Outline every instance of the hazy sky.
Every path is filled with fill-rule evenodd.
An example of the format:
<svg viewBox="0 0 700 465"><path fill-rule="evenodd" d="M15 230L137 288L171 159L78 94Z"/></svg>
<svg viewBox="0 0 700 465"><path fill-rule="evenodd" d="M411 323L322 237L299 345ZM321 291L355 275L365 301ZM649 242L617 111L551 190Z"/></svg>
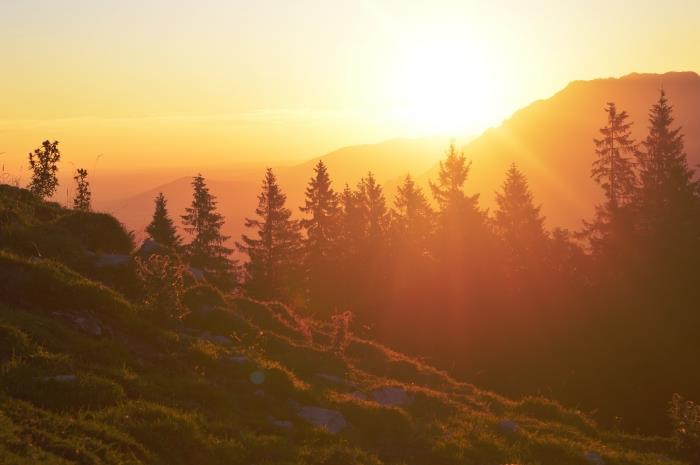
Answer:
<svg viewBox="0 0 700 465"><path fill-rule="evenodd" d="M104 153L103 164L110 167L238 163L254 160L295 160L309 158L343 145L378 141L392 137L434 134L465 135L499 123L513 111L535 99L548 97L572 80L625 75L631 72L700 71L700 2L696 0L642 1L461 1L297 0L293 1L75 0L0 0L0 148L1 160L11 167L24 162L27 153L45 138L60 139L65 158L79 164Z"/></svg>

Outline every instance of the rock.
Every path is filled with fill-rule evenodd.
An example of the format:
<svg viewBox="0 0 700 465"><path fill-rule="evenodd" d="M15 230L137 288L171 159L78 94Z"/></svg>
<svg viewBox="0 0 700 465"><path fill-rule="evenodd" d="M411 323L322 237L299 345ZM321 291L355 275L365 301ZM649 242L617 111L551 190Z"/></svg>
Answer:
<svg viewBox="0 0 700 465"><path fill-rule="evenodd" d="M95 337L99 337L103 335L103 331L102 327L100 323L97 319L86 316L74 316L72 320L79 328L79 329L85 333Z"/></svg>
<svg viewBox="0 0 700 465"><path fill-rule="evenodd" d="M316 426L321 427L332 433L339 433L349 425L341 412L314 406L304 406L299 409L297 413L299 417Z"/></svg>
<svg viewBox="0 0 700 465"><path fill-rule="evenodd" d="M252 383L256 385L261 385L264 383L265 379L265 373L261 371L255 371L250 374L249 378L251 382Z"/></svg>
<svg viewBox="0 0 700 465"><path fill-rule="evenodd" d="M137 256L144 258L148 257L152 255L165 255L169 254L170 250L165 246L150 238L144 240L141 246L136 253Z"/></svg>
<svg viewBox="0 0 700 465"><path fill-rule="evenodd" d="M247 356L243 355L232 355L227 358L227 360L235 364L241 365L245 364L249 362L249 358Z"/></svg>
<svg viewBox="0 0 700 465"><path fill-rule="evenodd" d="M510 435L518 433L520 428L518 424L511 420L507 419L503 419L498 422L497 427L499 431L503 434Z"/></svg>
<svg viewBox="0 0 700 465"><path fill-rule="evenodd" d="M203 270L200 269L195 267L190 266L187 268L187 272L192 276L195 281L203 281L205 278Z"/></svg>
<svg viewBox="0 0 700 465"><path fill-rule="evenodd" d="M412 400L408 393L402 387L389 386L377 389L370 392L371 398L376 402L382 405L389 406L399 406L409 404Z"/></svg>
<svg viewBox="0 0 700 465"><path fill-rule="evenodd" d="M277 427L283 429L291 430L293 428L293 424L291 421L287 420L281 420L271 416L270 417L269 415L268 420L272 425Z"/></svg>
<svg viewBox="0 0 700 465"><path fill-rule="evenodd" d="M368 399L367 395L363 392L359 391L356 391L351 394L355 399L356 399L364 401Z"/></svg>
<svg viewBox="0 0 700 465"><path fill-rule="evenodd" d="M102 268L114 268L126 266L131 262L131 258L129 255L107 254L103 254L98 256L95 260L95 266Z"/></svg>
<svg viewBox="0 0 700 465"><path fill-rule="evenodd" d="M593 465L605 465L605 461L604 460L600 454L594 451L588 451L583 454L584 459L589 463Z"/></svg>
<svg viewBox="0 0 700 465"><path fill-rule="evenodd" d="M348 387L355 387L358 385L354 382L334 375L322 373L316 373L315 376L326 381L331 382L331 383Z"/></svg>
<svg viewBox="0 0 700 465"><path fill-rule="evenodd" d="M77 381L77 376L73 374L67 374L65 375L59 375L47 377L42 378L42 381L47 382L51 381L61 383L72 383L76 381Z"/></svg>
<svg viewBox="0 0 700 465"><path fill-rule="evenodd" d="M204 338L213 343L219 344L222 345L232 345L233 341L229 338L225 336L219 335L205 335Z"/></svg>

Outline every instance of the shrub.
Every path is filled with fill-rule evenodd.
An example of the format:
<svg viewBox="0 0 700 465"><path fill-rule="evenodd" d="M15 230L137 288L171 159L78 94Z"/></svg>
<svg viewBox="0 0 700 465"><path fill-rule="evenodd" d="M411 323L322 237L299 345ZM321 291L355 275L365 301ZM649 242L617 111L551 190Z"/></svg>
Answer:
<svg viewBox="0 0 700 465"><path fill-rule="evenodd" d="M61 226L80 239L81 243L88 249L92 251L101 253L124 254L128 254L134 249L134 243L132 235L126 231L123 225L115 218L109 214L75 211L64 216L57 221L57 225Z"/></svg>
<svg viewBox="0 0 700 465"><path fill-rule="evenodd" d="M188 288L182 295L182 303L192 312L211 309L215 307L220 307L225 305L224 297L220 291L212 286L207 284L200 284Z"/></svg>
<svg viewBox="0 0 700 465"><path fill-rule="evenodd" d="M27 335L15 327L3 324L0 324L0 362L6 362L17 356L21 356L31 352L32 348L32 345Z"/></svg>
<svg viewBox="0 0 700 465"><path fill-rule="evenodd" d="M673 426L674 435L682 452L687 455L694 463L700 462L700 405L685 399L678 394L674 394L671 401L670 406L669 413Z"/></svg>
<svg viewBox="0 0 700 465"><path fill-rule="evenodd" d="M145 259L135 257L138 275L144 290L144 305L154 313L160 315L178 319L183 317L185 313L181 300L183 289L183 277L185 270L184 266L168 256L158 255L152 255Z"/></svg>
<svg viewBox="0 0 700 465"><path fill-rule="evenodd" d="M332 349L339 354L344 354L349 344L351 339L350 326L353 316L352 312L348 311L336 314L331 317L332 331Z"/></svg>

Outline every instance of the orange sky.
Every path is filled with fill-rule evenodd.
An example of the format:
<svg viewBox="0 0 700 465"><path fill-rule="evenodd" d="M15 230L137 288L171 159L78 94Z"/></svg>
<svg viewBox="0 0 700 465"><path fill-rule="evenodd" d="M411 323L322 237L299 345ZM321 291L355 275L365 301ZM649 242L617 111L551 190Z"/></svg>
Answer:
<svg viewBox="0 0 700 465"><path fill-rule="evenodd" d="M571 80L623 75L633 71L700 70L700 2L679 0L666 2L638 1L632 9L626 2L506 1L323 1L176 1L3 0L0 4L0 54L3 58L0 79L0 160L10 172L26 163L26 154L46 138L60 140L66 162L91 167L99 153L101 169L149 168L163 166L193 166L307 159L341 146L399 137L443 134L447 137L475 134L533 100L550 96Z"/></svg>

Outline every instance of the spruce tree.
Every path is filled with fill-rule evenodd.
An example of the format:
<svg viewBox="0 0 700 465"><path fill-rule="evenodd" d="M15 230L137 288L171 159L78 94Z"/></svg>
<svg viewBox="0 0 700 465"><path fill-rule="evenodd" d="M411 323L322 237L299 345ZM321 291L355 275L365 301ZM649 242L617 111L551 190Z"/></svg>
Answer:
<svg viewBox="0 0 700 465"><path fill-rule="evenodd" d="M320 160L314 169L315 174L309 181L305 194L305 205L299 210L310 217L301 220L300 224L306 232L306 237L304 247L308 258L313 261L327 259L331 253L334 240L338 233L340 208L338 196L331 187L331 180L324 162Z"/></svg>
<svg viewBox="0 0 700 465"><path fill-rule="evenodd" d="M231 287L233 283L235 264L229 257L232 251L223 244L230 238L221 234L221 229L224 223L224 218L217 210L217 202L215 197L210 193L203 176L199 174L192 180L193 192L193 199L190 207L186 208L186 214L181 217L187 233L193 236L192 241L184 248L191 265L202 269L212 282L222 287Z"/></svg>
<svg viewBox="0 0 700 465"><path fill-rule="evenodd" d="M437 183L430 182L431 191L443 215L461 211L465 209L475 209L478 201L478 194L473 196L466 196L463 189L471 167L471 161L467 162L465 155L457 150L455 144L451 143L446 153L446 160L440 161L438 179Z"/></svg>
<svg viewBox="0 0 700 465"><path fill-rule="evenodd" d="M640 188L635 202L638 216L638 231L643 241L639 246L649 257L653 257L654 263L647 265L654 268L661 267L678 271L696 267L700 256L700 206L698 183L694 178L694 171L688 167L687 157L684 148L684 142L680 127L673 127L673 108L669 103L664 91L661 91L658 101L653 106L649 114L649 132L643 143L644 148L638 155L638 160L640 175Z"/></svg>
<svg viewBox="0 0 700 465"><path fill-rule="evenodd" d="M88 178L88 171L80 167L76 172L74 179L76 182L76 195L73 202L74 208L76 210L86 212L91 210L91 195Z"/></svg>
<svg viewBox="0 0 700 465"><path fill-rule="evenodd" d="M361 179L358 185L358 196L359 204L364 218L366 239L377 246L381 246L388 228L389 222L389 215L382 187L377 182L372 172L369 172L367 176Z"/></svg>
<svg viewBox="0 0 700 465"><path fill-rule="evenodd" d="M261 298L272 299L285 299L289 297L298 263L300 242L299 225L297 221L291 219L291 211L285 207L286 195L282 193L272 170L267 169L262 185L262 190L258 197L258 206L255 211L258 219L246 219L245 226L254 230L255 236L251 237L243 234L241 242L236 243L238 250L248 255L249 261L244 265L246 272L246 287L251 295Z"/></svg>
<svg viewBox="0 0 700 465"><path fill-rule="evenodd" d="M631 156L635 155L637 151L635 143L631 136L630 130L632 123L627 122L628 115L626 111L618 112L615 103L608 103L605 110L608 117L607 125L600 129L602 139L594 139L597 159L593 162L591 176L604 190L608 203L609 210L613 212L630 200L635 188L635 175Z"/></svg>
<svg viewBox="0 0 700 465"><path fill-rule="evenodd" d="M426 253L433 228L433 212L421 188L417 186L411 176L407 175L404 179L402 184L398 186L392 213L392 222L393 238L395 243L406 245L418 253Z"/></svg>
<svg viewBox="0 0 700 465"><path fill-rule="evenodd" d="M154 201L155 205L154 211L151 223L147 226L146 231L151 239L162 245L175 249L179 247L181 243L181 239L177 232L173 221L170 217L167 210L167 200L162 192L156 196Z"/></svg>
<svg viewBox="0 0 700 465"><path fill-rule="evenodd" d="M55 192L58 185L57 173L58 169L57 165L60 160L61 154L58 148L58 141L50 142L49 140L45 140L40 148L35 149L29 156L29 161L32 172L32 179L29 186L29 190L38 197L43 198L51 197Z"/></svg>
<svg viewBox="0 0 700 465"><path fill-rule="evenodd" d="M319 161L314 170L314 175L309 181L305 194L305 205L299 210L309 217L301 219L301 225L307 233L304 242L304 260L309 302L312 307L328 306L331 296L334 278L337 267L337 261L336 248L340 224L340 209L338 195L334 192L329 174L323 161Z"/></svg>
<svg viewBox="0 0 700 465"><path fill-rule="evenodd" d="M496 193L496 208L494 218L494 224L496 231L505 247L510 265L517 271L524 271L543 260L547 242L547 233L544 226L544 218L541 213L539 206L535 206L532 193L529 188L527 178L513 163L506 174L506 178L501 191Z"/></svg>
<svg viewBox="0 0 700 465"><path fill-rule="evenodd" d="M672 113L673 108L669 103L664 91L661 91L659 99L649 112L649 133L643 142L644 150L637 153L641 184L637 201L642 214L643 227L650 233L656 228L675 227L680 225L666 222L673 219L680 220L684 216L692 215L697 200L698 184L693 178L695 173L688 166L681 127L672 128L674 120Z"/></svg>
<svg viewBox="0 0 700 465"><path fill-rule="evenodd" d="M620 265L633 255L634 213L630 207L636 192L636 177L633 160L638 154L637 146L631 136L632 123L627 121L628 115L625 111L618 112L615 103L608 103L605 109L607 116L606 125L599 130L602 137L594 140L596 158L592 164L591 178L603 188L606 200L603 204L596 206L595 217L591 223L585 221L582 236L587 237L596 258L605 259L609 270L615 270L610 265L614 263Z"/></svg>

